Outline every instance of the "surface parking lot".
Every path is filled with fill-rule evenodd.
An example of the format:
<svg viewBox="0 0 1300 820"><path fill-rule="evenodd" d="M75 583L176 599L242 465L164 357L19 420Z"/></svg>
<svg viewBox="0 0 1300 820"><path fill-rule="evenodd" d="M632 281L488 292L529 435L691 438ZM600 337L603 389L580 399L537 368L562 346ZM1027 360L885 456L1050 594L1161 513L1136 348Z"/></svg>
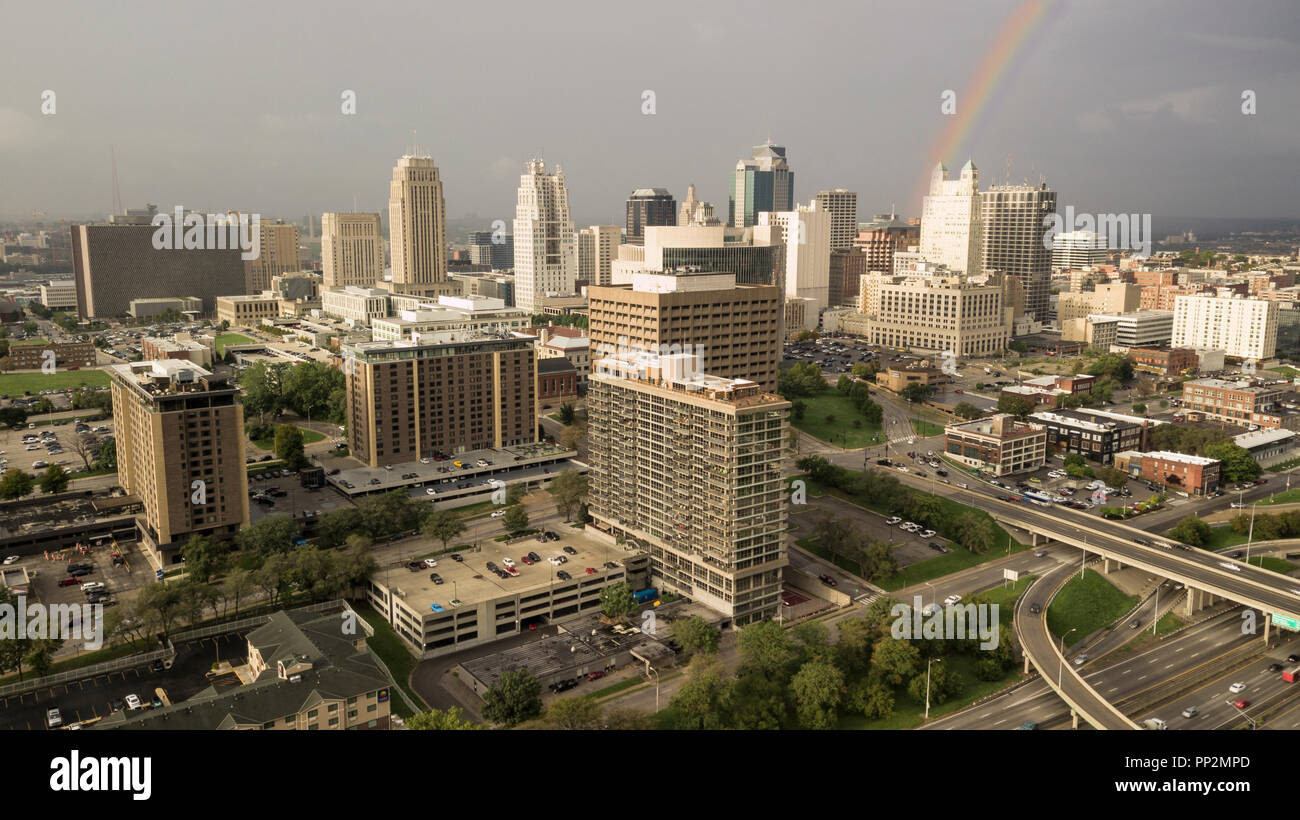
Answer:
<svg viewBox="0 0 1300 820"><path fill-rule="evenodd" d="M61 465L70 472L80 470L85 466L83 460L75 451L75 444L79 436L74 430L74 422L70 421L53 425L40 425L33 429L14 430L7 428L0 430L0 473L5 469L14 468L38 475L44 471L44 467L32 467L38 461ZM92 434L99 439L112 434L112 421L95 419L86 422L92 431L104 426L107 430ZM47 431L55 434L54 440L62 450L61 454L51 454L45 444L47 440L40 435ZM25 435L37 435L36 449L27 449L30 443L22 441Z"/></svg>
<svg viewBox="0 0 1300 820"><path fill-rule="evenodd" d="M265 478L249 477L248 486L250 492L277 488L286 495L271 498L272 504L263 504L252 499L250 494L249 504L250 520L255 522L268 515L290 515L299 520L309 517L317 517L332 510L352 505L351 501L330 485L320 488L303 488L298 473L292 472L287 476L272 476Z"/></svg>
<svg viewBox="0 0 1300 820"><path fill-rule="evenodd" d="M930 548L928 544L934 541L952 550L953 544L938 534L929 538L923 538L885 523L887 518L832 496L809 498L806 511L790 516L790 526L791 538L815 537L817 525L823 520L828 518L848 522L855 530L864 531L871 537L891 544L891 552L901 568L937 556L939 552Z"/></svg>
<svg viewBox="0 0 1300 820"><path fill-rule="evenodd" d="M210 686L205 674L217 659L239 665L246 661L247 641L241 632L176 645L177 654L172 668L154 672L146 664L16 695L0 698L0 729L43 730L46 712L51 708L59 708L65 726L111 714L113 701L135 693L147 705L155 696L155 690L162 688L172 704L189 698Z"/></svg>

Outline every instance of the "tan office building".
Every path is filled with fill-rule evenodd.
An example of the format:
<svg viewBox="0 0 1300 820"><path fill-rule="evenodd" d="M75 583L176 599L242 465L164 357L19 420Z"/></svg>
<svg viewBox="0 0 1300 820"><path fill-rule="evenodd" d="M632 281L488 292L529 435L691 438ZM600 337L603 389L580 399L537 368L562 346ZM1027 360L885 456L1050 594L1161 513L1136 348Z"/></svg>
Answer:
<svg viewBox="0 0 1300 820"><path fill-rule="evenodd" d="M328 212L323 214L321 243L323 288L334 289L351 286L374 288L383 279L384 257L380 213L344 213Z"/></svg>
<svg viewBox="0 0 1300 820"><path fill-rule="evenodd" d="M37 343L19 342L10 344L7 366L8 371L41 369L50 358L45 351L52 351L54 367L64 370L70 367L85 368L93 368L96 364L96 348L92 342Z"/></svg>
<svg viewBox="0 0 1300 820"><path fill-rule="evenodd" d="M254 294L270 289L273 277L287 273L301 270L299 251L300 231L297 226L280 220L260 220L260 244L257 258L245 261L245 293Z"/></svg>
<svg viewBox="0 0 1300 820"><path fill-rule="evenodd" d="M236 401L238 390L191 361L168 359L108 367L111 382L119 479L124 490L140 499L145 513L137 522L141 544L164 564L180 561L180 548L193 534L227 538L249 524L247 478L244 463L244 426L242 406Z"/></svg>
<svg viewBox="0 0 1300 820"><path fill-rule="evenodd" d="M460 291L447 288L447 250L445 203L438 169L430 156L405 155L398 160L390 182L389 223L392 276L391 287L394 292L431 296Z"/></svg>
<svg viewBox="0 0 1300 820"><path fill-rule="evenodd" d="M417 334L412 341L364 342L344 348L344 370L347 380L348 437L352 455L373 467L413 461L441 452L445 454L531 443L536 440L536 363L532 340L461 331Z"/></svg>
<svg viewBox="0 0 1300 820"><path fill-rule="evenodd" d="M959 356L983 355L1001 352L1006 348L1011 332L1010 311L1004 308L1002 282L996 275L984 281L958 276L939 276L929 277L873 273L863 277L860 310L867 318L865 336L870 343L887 347L932 352L952 351Z"/></svg>
<svg viewBox="0 0 1300 820"><path fill-rule="evenodd" d="M689 355L628 354L601 359L593 366L588 397L590 472L590 510L595 527L649 553L652 585L680 593L728 616L736 627L775 617L779 610L783 567L788 563L784 544L787 514L781 464L791 404L749 380L732 380L698 373L699 356Z"/></svg>
<svg viewBox="0 0 1300 820"><path fill-rule="evenodd" d="M782 295L777 286L736 284L736 275L728 273L634 273L632 286L590 287L587 296L592 359L636 348L661 352L698 352L702 358L701 369L717 377L754 380L766 391L776 392L781 354L783 318Z"/></svg>
<svg viewBox="0 0 1300 820"><path fill-rule="evenodd" d="M280 296L270 290L257 294L222 296L216 299L217 322L228 321L232 327L247 327L261 324L262 318L277 318L280 314Z"/></svg>

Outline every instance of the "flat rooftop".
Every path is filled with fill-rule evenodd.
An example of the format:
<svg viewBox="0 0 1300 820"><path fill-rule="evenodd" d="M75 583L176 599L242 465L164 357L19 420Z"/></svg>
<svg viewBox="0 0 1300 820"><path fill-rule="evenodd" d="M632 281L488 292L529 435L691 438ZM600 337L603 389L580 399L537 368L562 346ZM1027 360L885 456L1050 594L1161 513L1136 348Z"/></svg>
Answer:
<svg viewBox="0 0 1300 820"><path fill-rule="evenodd" d="M427 463L418 460L379 467L359 466L342 470L339 474L327 477L327 482L349 495L425 485L433 484L437 496L449 498L467 494L485 489L494 480L510 482L552 474L568 468L586 470L586 465L571 461L576 452L552 445L539 443L498 449L487 449L464 452L439 462L427 457ZM489 463L482 468L475 463L481 459ZM459 469L453 465L459 460L465 466Z"/></svg>
<svg viewBox="0 0 1300 820"><path fill-rule="evenodd" d="M434 615L430 605L437 603L447 611L453 610L451 600L458 599L466 606L588 580L620 579L627 574L623 562L630 554L621 547L590 536L585 531L560 523L551 526L561 540L542 543L534 536L527 536L511 544L489 540L478 542L478 549L461 550L464 563L455 561L448 555L437 555L437 566L416 571L405 567L405 561L372 573L372 580L396 590L403 603L421 615ZM421 538L410 542L412 556L442 549L440 542ZM504 569L506 558L510 558L520 575L502 578L485 567L489 561ZM531 551L538 554L543 561L532 565L523 564L522 557ZM553 556L564 556L569 560L559 567L546 560ZM573 577L568 581L556 577L555 572L566 571ZM445 583L437 585L429 576L436 572ZM575 556L562 552L565 546L574 547ZM617 563L615 568L605 568L605 562ZM593 574L586 573L588 567L597 571Z"/></svg>

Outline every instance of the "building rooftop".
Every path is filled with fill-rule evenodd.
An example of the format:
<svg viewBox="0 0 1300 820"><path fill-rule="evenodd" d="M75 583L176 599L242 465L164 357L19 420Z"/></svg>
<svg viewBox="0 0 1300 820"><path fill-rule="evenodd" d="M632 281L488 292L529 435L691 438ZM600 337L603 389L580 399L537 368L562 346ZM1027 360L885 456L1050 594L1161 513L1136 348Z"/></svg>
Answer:
<svg viewBox="0 0 1300 820"><path fill-rule="evenodd" d="M1145 457L1158 458L1163 460L1202 466L1218 463L1218 460L1205 457L1167 451L1153 451L1141 454Z"/></svg>
<svg viewBox="0 0 1300 820"><path fill-rule="evenodd" d="M1295 432L1277 427L1276 429L1264 429L1235 436L1234 443L1243 448L1248 450L1258 447L1287 440L1296 436Z"/></svg>

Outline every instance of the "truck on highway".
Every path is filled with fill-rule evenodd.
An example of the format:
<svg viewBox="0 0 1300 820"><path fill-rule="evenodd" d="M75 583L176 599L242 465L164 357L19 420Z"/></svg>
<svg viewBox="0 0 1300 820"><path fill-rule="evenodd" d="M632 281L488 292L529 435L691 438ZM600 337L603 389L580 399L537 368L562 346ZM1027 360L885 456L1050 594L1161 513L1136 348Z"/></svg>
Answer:
<svg viewBox="0 0 1300 820"><path fill-rule="evenodd" d="M1154 730L1164 730L1168 728L1168 724L1164 720L1157 718L1149 718L1142 721L1142 728Z"/></svg>
<svg viewBox="0 0 1300 820"><path fill-rule="evenodd" d="M1295 683L1300 677L1300 667L1297 667L1287 670L1282 673L1282 679L1289 683Z"/></svg>

